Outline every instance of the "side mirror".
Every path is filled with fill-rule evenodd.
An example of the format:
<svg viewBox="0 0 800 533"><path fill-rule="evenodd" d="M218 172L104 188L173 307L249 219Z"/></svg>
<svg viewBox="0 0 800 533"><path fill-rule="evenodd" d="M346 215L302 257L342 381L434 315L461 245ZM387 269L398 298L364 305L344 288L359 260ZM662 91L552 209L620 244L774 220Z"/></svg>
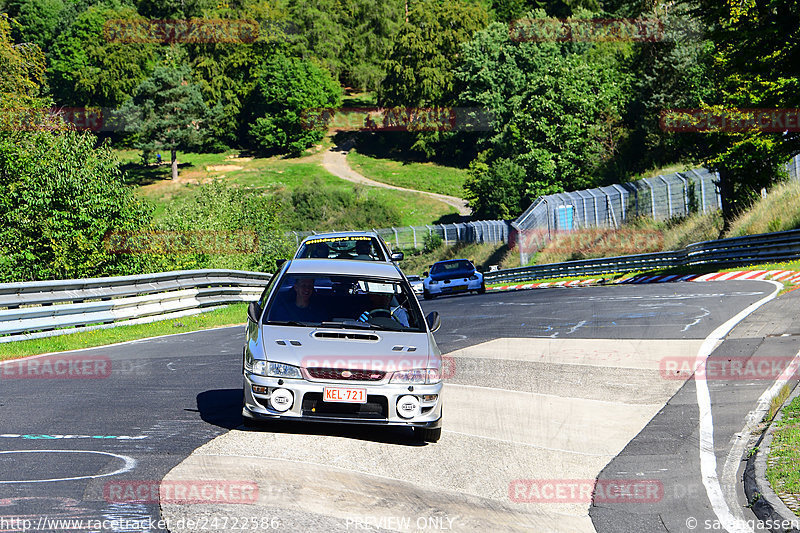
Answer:
<svg viewBox="0 0 800 533"><path fill-rule="evenodd" d="M280 270L284 263L285 264L287 260L285 259L277 259L276 262L277 269Z"/></svg>
<svg viewBox="0 0 800 533"><path fill-rule="evenodd" d="M440 328L441 324L441 319L439 314L437 311L433 311L426 316L426 321L431 332L435 332Z"/></svg>
<svg viewBox="0 0 800 533"><path fill-rule="evenodd" d="M429 272L427 270L423 272L423 277L427 277L426 278L429 276Z"/></svg>
<svg viewBox="0 0 800 533"><path fill-rule="evenodd" d="M395 252L390 255L392 261L399 261L403 260L404 256L404 252Z"/></svg>
<svg viewBox="0 0 800 533"><path fill-rule="evenodd" d="M255 323L258 324L260 318L263 311L258 301L253 301L248 305L247 315L250 320Z"/></svg>

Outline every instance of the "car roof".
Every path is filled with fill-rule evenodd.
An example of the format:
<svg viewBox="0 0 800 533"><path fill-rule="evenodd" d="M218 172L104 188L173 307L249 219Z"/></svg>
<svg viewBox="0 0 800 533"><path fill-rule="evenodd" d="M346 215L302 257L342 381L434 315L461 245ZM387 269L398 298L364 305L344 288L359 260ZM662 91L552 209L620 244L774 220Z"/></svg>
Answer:
<svg viewBox="0 0 800 533"><path fill-rule="evenodd" d="M369 237L378 238L377 233L370 231L346 231L344 232L338 232L320 233L309 236L303 239L302 243L308 240L325 238L336 239L346 239L352 237Z"/></svg>
<svg viewBox="0 0 800 533"><path fill-rule="evenodd" d="M467 259L452 259L448 260L445 260L439 261L433 264L441 264L450 263L467 261L471 263L472 262Z"/></svg>
<svg viewBox="0 0 800 533"><path fill-rule="evenodd" d="M314 258L292 259L286 270L287 275L300 274L319 274L342 275L352 275L384 278L396 280L402 280L402 275L395 263L376 261L349 260Z"/></svg>

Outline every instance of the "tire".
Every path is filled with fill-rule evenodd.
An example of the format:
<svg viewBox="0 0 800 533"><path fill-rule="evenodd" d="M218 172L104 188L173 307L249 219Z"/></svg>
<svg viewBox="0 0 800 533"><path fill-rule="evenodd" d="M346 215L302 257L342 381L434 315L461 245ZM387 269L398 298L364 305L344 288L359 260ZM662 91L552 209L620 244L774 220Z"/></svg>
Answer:
<svg viewBox="0 0 800 533"><path fill-rule="evenodd" d="M486 290L485 283L482 283L480 289L476 292L479 294L485 294L486 292Z"/></svg>
<svg viewBox="0 0 800 533"><path fill-rule="evenodd" d="M440 439L441 433L441 427L437 428L429 428L415 427L414 432L417 439L423 442L435 443Z"/></svg>
<svg viewBox="0 0 800 533"><path fill-rule="evenodd" d="M435 296L431 294L428 290L424 290L423 295L424 299L426 300L430 300L435 298Z"/></svg>

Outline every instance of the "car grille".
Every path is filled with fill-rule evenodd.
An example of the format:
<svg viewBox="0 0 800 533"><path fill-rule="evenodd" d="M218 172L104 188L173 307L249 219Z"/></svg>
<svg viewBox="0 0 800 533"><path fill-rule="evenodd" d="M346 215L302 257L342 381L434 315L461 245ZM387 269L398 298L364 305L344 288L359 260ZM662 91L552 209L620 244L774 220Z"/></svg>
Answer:
<svg viewBox="0 0 800 533"><path fill-rule="evenodd" d="M331 402L324 402L322 399L322 393L313 393L309 392L304 395L302 403L302 412L304 416L327 417L353 418L364 419L388 419L388 402L385 396L368 395L366 403L358 404Z"/></svg>
<svg viewBox="0 0 800 533"><path fill-rule="evenodd" d="M383 379L386 373L382 371L360 370L321 368L313 367L306 369L309 375L314 379L331 380L360 381L379 381ZM341 375L344 373L349 373L349 375Z"/></svg>

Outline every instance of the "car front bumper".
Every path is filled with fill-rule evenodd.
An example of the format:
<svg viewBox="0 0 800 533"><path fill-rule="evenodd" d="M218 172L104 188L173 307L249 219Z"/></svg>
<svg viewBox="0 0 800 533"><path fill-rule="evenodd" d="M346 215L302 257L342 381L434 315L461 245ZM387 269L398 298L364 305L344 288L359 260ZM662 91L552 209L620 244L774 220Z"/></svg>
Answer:
<svg viewBox="0 0 800 533"><path fill-rule="evenodd" d="M435 284L428 284L426 288L429 294L436 295L453 294L480 290L482 286L482 280L471 280L464 282L462 278L455 280L450 280L440 281Z"/></svg>
<svg viewBox="0 0 800 533"><path fill-rule="evenodd" d="M250 419L310 421L335 423L404 426L434 428L441 427L442 404L441 394L443 383L428 385L419 385L331 381L311 381L304 379L282 379L266 377L245 372L243 381L244 393L244 403L242 415ZM356 404L321 401L325 388L363 388L367 390L367 404ZM421 413L413 418L404 418L397 414L397 405L399 398L407 395L416 396L420 401ZM286 389L291 392L293 399L291 407L283 412L273 409L269 400L274 389ZM268 388L264 394L254 393L253 385ZM436 401L423 401L423 395L436 395Z"/></svg>

